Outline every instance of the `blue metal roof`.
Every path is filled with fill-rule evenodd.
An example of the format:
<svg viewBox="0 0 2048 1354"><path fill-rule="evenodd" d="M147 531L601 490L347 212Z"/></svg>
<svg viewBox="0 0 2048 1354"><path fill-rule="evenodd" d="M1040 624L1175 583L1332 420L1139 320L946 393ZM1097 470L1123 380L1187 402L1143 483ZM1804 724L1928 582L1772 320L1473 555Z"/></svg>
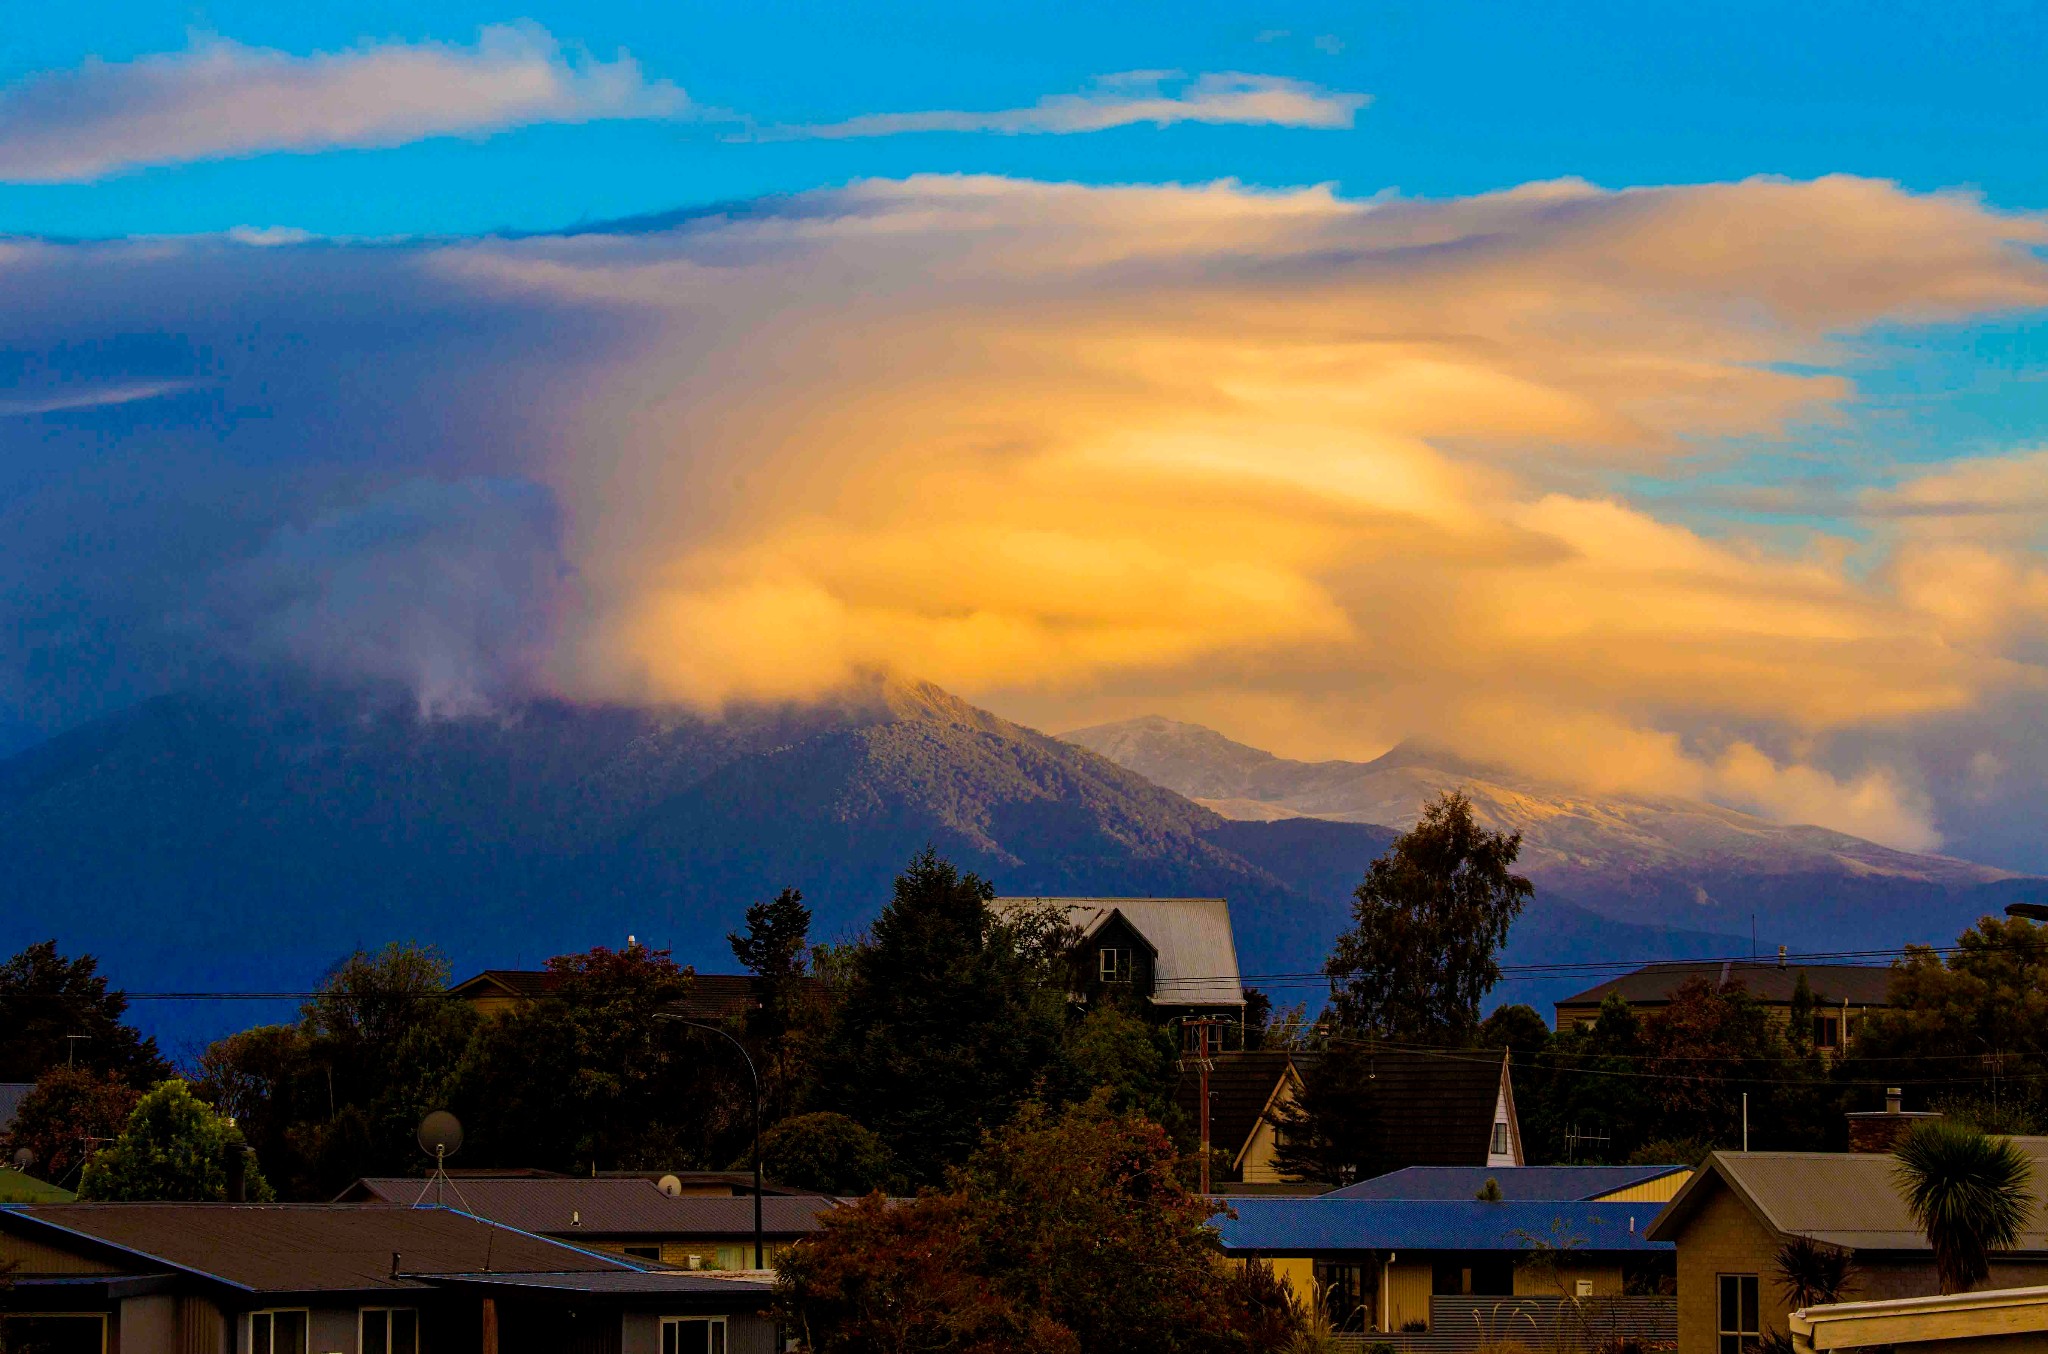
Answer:
<svg viewBox="0 0 2048 1354"><path fill-rule="evenodd" d="M1497 1180L1505 1200L1581 1201L1687 1169L1684 1165L1620 1166L1553 1165L1514 1167L1419 1166L1402 1169L1330 1192L1329 1198L1436 1200L1473 1200L1488 1178Z"/></svg>
<svg viewBox="0 0 2048 1354"><path fill-rule="evenodd" d="M1672 1243L1648 1241L1643 1232L1663 1206L1655 1203L1589 1203L1573 1201L1359 1200L1326 1195L1311 1197L1264 1196L1223 1199L1237 1217L1218 1216L1211 1220L1221 1233L1226 1251L1284 1255L1339 1251L1529 1251L1543 1245L1588 1251L1657 1253L1673 1251Z"/></svg>

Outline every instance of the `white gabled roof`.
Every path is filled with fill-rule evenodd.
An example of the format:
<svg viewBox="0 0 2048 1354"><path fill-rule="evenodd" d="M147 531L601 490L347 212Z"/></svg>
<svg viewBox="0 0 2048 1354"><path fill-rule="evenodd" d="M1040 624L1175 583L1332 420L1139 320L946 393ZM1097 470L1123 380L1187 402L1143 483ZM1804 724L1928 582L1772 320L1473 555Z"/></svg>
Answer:
<svg viewBox="0 0 2048 1354"><path fill-rule="evenodd" d="M1219 898L1088 898L1014 897L994 899L995 908L1058 907L1086 937L1119 912L1157 951L1153 1000L1157 1005L1240 1006L1244 998L1227 899Z"/></svg>

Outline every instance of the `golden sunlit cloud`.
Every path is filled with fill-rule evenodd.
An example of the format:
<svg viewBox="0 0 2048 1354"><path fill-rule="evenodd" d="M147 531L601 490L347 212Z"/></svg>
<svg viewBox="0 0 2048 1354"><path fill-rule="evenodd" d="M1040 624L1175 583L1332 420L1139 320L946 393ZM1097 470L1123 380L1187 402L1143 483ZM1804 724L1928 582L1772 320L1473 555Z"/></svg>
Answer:
<svg viewBox="0 0 2048 1354"><path fill-rule="evenodd" d="M1853 392L1825 366L1842 338L1881 323L1931 322L2048 304L2041 220L1992 212L1973 199L1845 178L1610 192L1567 181L1456 201L1344 201L1323 190L1265 194L1235 187L1094 189L982 178L863 184L773 213L694 222L673 235L476 244L444 250L433 266L488 294L634 311L654 334L565 413L546 477L567 510L569 552L594 603L554 668L571 691L703 700L817 692L873 664L915 673L1046 722L1159 708L1311 756L1366 755L1405 735L1604 785L1696 795L1916 847L1938 840L1910 775L1880 764L1826 767L1807 758L1817 738L1958 710L2035 672L2004 648L2015 626L2047 613L2048 584L2028 543L1944 540L1937 524L2048 480L2040 459L1938 468L1870 503L1891 525L1881 569L1850 569L1844 543L1816 538L1802 550L1698 533L1589 480L1612 470L1665 475L1705 437L1782 433L1794 420L1830 417Z"/></svg>

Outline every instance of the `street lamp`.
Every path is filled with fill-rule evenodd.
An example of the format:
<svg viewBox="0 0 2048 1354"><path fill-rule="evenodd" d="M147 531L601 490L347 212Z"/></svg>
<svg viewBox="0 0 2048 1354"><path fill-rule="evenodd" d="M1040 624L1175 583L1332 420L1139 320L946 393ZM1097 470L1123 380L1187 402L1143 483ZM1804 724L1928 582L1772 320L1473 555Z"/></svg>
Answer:
<svg viewBox="0 0 2048 1354"><path fill-rule="evenodd" d="M728 1031L718 1026L667 1013L657 1013L656 1019L665 1020L716 1034L725 1039L739 1051L749 1073L752 1086L752 1112L753 1134L752 1155L753 1193L754 1269L766 1269L764 1262L760 1106L760 1083L754 1063L744 1044Z"/></svg>

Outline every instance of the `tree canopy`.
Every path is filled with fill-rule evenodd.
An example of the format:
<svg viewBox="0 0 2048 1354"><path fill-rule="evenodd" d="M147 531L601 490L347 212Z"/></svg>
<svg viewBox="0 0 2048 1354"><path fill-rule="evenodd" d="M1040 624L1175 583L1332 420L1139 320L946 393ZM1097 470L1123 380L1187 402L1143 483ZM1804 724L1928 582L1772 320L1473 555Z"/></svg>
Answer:
<svg viewBox="0 0 2048 1354"><path fill-rule="evenodd" d="M131 1201L221 1201L229 1198L231 1173L244 1171L245 1197L258 1200L272 1198L271 1188L255 1162L248 1159L246 1140L233 1123L193 1095L187 1082L170 1078L143 1095L113 1143L90 1158L83 1172L79 1193L83 1199Z"/></svg>
<svg viewBox="0 0 2048 1354"><path fill-rule="evenodd" d="M1529 880L1512 871L1522 841L1519 833L1492 832L1477 825L1469 799L1453 790L1424 806L1420 821L1370 865L1354 896L1353 925L1339 937L1325 968L1331 981L1333 1023L1348 1033L1432 1043L1465 1043L1477 1027L1480 1002L1500 979L1497 952L1534 889Z"/></svg>
<svg viewBox="0 0 2048 1354"><path fill-rule="evenodd" d="M892 899L877 918L868 941L856 948L814 1097L815 1105L845 1113L876 1131L917 1181L934 1182L945 1165L964 1160L987 1130L1000 1126L1037 1088L1061 1056L1066 1024L1065 934L1042 918L1000 918L990 906L995 890L977 875L960 873L928 848L897 878Z"/></svg>
<svg viewBox="0 0 2048 1354"><path fill-rule="evenodd" d="M0 1081L33 1082L52 1066L76 1066L111 1074L131 1084L145 1084L170 1074L154 1042L124 1022L128 999L97 972L97 961L89 955L66 959L51 940L33 944L0 965L0 1051Z"/></svg>
<svg viewBox="0 0 2048 1354"><path fill-rule="evenodd" d="M1060 1113L1028 1105L949 1174L946 1187L892 1208L878 1197L828 1215L822 1232L785 1252L778 1284L778 1308L812 1354L899 1354L903 1351L1039 1354L1118 1348L1134 1354L1206 1354L1250 1350L1254 1331L1267 1338L1276 1324L1273 1306L1254 1302L1255 1285L1225 1281L1209 1203L1191 1194L1182 1180L1180 1157L1162 1129L1138 1116L1112 1112L1106 1093ZM1277 1322L1284 1329L1299 1317L1283 1309Z"/></svg>

